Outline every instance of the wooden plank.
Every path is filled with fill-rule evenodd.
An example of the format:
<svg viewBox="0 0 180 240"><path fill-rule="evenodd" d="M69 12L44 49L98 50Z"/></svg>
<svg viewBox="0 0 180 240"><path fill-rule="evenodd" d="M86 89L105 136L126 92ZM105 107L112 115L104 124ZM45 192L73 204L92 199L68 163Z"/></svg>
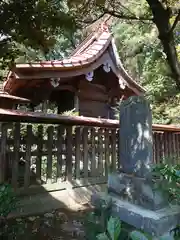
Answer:
<svg viewBox="0 0 180 240"><path fill-rule="evenodd" d="M38 137L35 137L33 134L32 139L33 144L39 145L38 144ZM14 140L12 139L7 139L7 141L6 141L8 145L12 145L14 144ZM21 140L20 138L20 144L23 145L24 143L24 145L26 144L26 140L23 136ZM46 145L47 144L47 140L46 139L42 139L41 143L42 145ZM91 144L91 139L88 139L88 144ZM59 141L55 139L54 142L55 144L59 144L56 142ZM99 142L97 140L96 139L95 143ZM102 139L103 144L105 143L104 139L103 141ZM41 127L42 126L43 128L43 125L39 126ZM1 140L0 138L0 142L1 144Z"/></svg>
<svg viewBox="0 0 180 240"><path fill-rule="evenodd" d="M24 181L24 188L27 189L28 189L28 188L30 184L30 172L31 156L31 152L32 136L32 125L28 125L27 128L26 150L25 168Z"/></svg>
<svg viewBox="0 0 180 240"><path fill-rule="evenodd" d="M180 133L178 134L177 135L177 142L178 156L178 164L180 164Z"/></svg>
<svg viewBox="0 0 180 240"><path fill-rule="evenodd" d="M5 167L6 165L6 151L7 147L6 143L7 139L7 125L6 123L2 123L1 126L1 145L0 150L1 148L0 157L0 185L2 182L3 184L5 180L6 170L9 170Z"/></svg>
<svg viewBox="0 0 180 240"><path fill-rule="evenodd" d="M20 141L20 123L15 123L14 128L14 158L12 162L12 185L15 191L17 190L18 186L18 166L20 158L19 157Z"/></svg>
<svg viewBox="0 0 180 240"><path fill-rule="evenodd" d="M81 152L80 148L81 146L81 129L80 127L76 127L75 134L75 173L76 179L79 178L80 178L80 168Z"/></svg>
<svg viewBox="0 0 180 240"><path fill-rule="evenodd" d="M170 165L171 161L170 163L172 157L172 153L171 146L172 136L170 132L169 131L168 136L167 140L169 140L167 142L168 146L167 144L168 149L168 153L167 164L168 162Z"/></svg>
<svg viewBox="0 0 180 240"><path fill-rule="evenodd" d="M96 152L95 141L96 131L95 133L95 128L91 128L91 177L97 176L96 175Z"/></svg>
<svg viewBox="0 0 180 240"><path fill-rule="evenodd" d="M160 133L158 132L155 133L155 137L156 151L156 162L154 163L159 164L161 160L160 155L160 149L161 145L160 140Z"/></svg>
<svg viewBox="0 0 180 240"><path fill-rule="evenodd" d="M176 163L177 154L176 149L175 135L173 132L172 134L172 145L171 143L172 151L172 163L170 164L175 165Z"/></svg>
<svg viewBox="0 0 180 240"><path fill-rule="evenodd" d="M7 121L10 122L21 122L42 123L49 124L47 123L54 124L59 124L78 125L99 127L110 128L115 128L115 129L119 128L119 120L103 119L86 117L76 116L60 116L57 114L47 114L43 113L31 112L26 113L22 111L18 110L7 110L0 108L0 121L3 122ZM180 132L180 128L176 126L171 125L153 124L152 127L153 131L157 131Z"/></svg>
<svg viewBox="0 0 180 240"><path fill-rule="evenodd" d="M164 145L165 147L164 140L164 133L162 132L160 132L159 136L160 150L160 162L162 163L164 161L165 157L165 152Z"/></svg>
<svg viewBox="0 0 180 240"><path fill-rule="evenodd" d="M169 154L169 150L168 139L168 135L169 133L168 132L164 132L164 152L165 150L164 157L165 155L164 159L167 160Z"/></svg>
<svg viewBox="0 0 180 240"><path fill-rule="evenodd" d="M178 144L178 134L175 133L174 136L175 134L175 143L176 157L176 163L177 165L180 157L180 151L179 153L180 150Z"/></svg>
<svg viewBox="0 0 180 240"><path fill-rule="evenodd" d="M41 125L39 126L38 127L37 146L37 152L36 167L36 177L38 182L41 183L41 174L42 160L43 144L43 126ZM35 143L32 140L33 144Z"/></svg>
<svg viewBox="0 0 180 240"><path fill-rule="evenodd" d="M153 164L157 163L156 162L156 146L155 141L156 143L155 138L155 131L153 134Z"/></svg>
<svg viewBox="0 0 180 240"><path fill-rule="evenodd" d="M86 179L88 176L88 163L89 165L88 156L88 129L89 128L85 127L84 126L82 134L83 144L83 175Z"/></svg>
<svg viewBox="0 0 180 240"><path fill-rule="evenodd" d="M53 154L52 156L53 142L53 138L54 128L53 126L49 126L47 130L48 136L48 142L47 147L48 151L47 162L47 182L48 184L52 182L52 160Z"/></svg>
<svg viewBox="0 0 180 240"><path fill-rule="evenodd" d="M161 133L161 138L162 152L162 163L164 161L165 157L166 150L165 149L166 145L165 141L166 141L164 132Z"/></svg>
<svg viewBox="0 0 180 240"><path fill-rule="evenodd" d="M104 151L103 146L103 138L102 140L103 136L103 130L104 129L100 128L98 130L98 175L101 176L103 175L103 155Z"/></svg>
<svg viewBox="0 0 180 240"><path fill-rule="evenodd" d="M66 149L66 178L68 181L72 181L72 128L73 127L70 126L66 127L66 144L67 142Z"/></svg>
<svg viewBox="0 0 180 240"><path fill-rule="evenodd" d="M62 160L63 147L63 143L64 141L63 140L64 128L61 124L59 127L58 125L57 132L57 140L56 144L57 148L57 154L56 152L57 156L57 179L59 182L59 178L62 177L62 164L63 158Z"/></svg>
<svg viewBox="0 0 180 240"><path fill-rule="evenodd" d="M116 162L117 164L117 159L116 144L116 130L112 130L111 133L111 140L112 138L111 142L112 156L112 168L113 172L116 171L117 166Z"/></svg>
<svg viewBox="0 0 180 240"><path fill-rule="evenodd" d="M110 163L110 158L109 145L110 141L109 143L109 129L105 129L105 176L108 176L109 170L110 172L112 167Z"/></svg>
<svg viewBox="0 0 180 240"><path fill-rule="evenodd" d="M116 151L117 161L116 159L117 167L115 163L115 166L112 166L112 170L115 171L116 171L116 170L121 168L120 156L119 145L119 135L120 137L119 131L121 130L117 129L116 132L116 142L117 148L116 146Z"/></svg>

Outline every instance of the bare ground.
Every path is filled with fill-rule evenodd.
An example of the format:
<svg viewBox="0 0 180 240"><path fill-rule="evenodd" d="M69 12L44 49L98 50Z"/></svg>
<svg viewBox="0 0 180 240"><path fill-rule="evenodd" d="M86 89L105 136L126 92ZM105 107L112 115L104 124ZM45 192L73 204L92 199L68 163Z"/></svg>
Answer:
<svg viewBox="0 0 180 240"><path fill-rule="evenodd" d="M65 210L58 210L40 215L36 215L23 218L19 218L8 220L8 225L7 223L4 232L8 231L8 234L3 233L0 239L5 240L23 240L21 239L30 240L69 240L81 240L85 239L85 234L83 226L83 222L85 215L92 209L88 208L88 209L81 211L76 211L76 212Z"/></svg>

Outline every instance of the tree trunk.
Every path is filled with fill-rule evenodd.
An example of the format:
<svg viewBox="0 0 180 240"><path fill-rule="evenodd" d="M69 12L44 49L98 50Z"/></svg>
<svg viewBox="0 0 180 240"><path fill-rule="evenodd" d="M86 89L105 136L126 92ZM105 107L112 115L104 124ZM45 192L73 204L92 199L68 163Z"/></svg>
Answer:
<svg viewBox="0 0 180 240"><path fill-rule="evenodd" d="M171 16L171 12L169 8L165 8L162 3L158 0L146 0L149 5L153 15L153 20L159 32L159 38L162 44L165 53L167 57L167 60L172 72L172 75L174 79L179 90L180 90L180 66L175 46L174 38L173 33L171 30L171 26L169 21Z"/></svg>

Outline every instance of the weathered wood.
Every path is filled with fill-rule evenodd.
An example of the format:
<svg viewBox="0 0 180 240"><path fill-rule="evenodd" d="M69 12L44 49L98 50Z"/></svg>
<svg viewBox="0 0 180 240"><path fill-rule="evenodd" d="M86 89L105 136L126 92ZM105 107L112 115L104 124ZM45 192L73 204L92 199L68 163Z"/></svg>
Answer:
<svg viewBox="0 0 180 240"><path fill-rule="evenodd" d="M168 163L171 163L168 161L170 161L172 157L171 144L172 138L172 134L170 133L168 133L168 155L166 159L167 159Z"/></svg>
<svg viewBox="0 0 180 240"><path fill-rule="evenodd" d="M117 154L116 149L116 130L111 130L111 142L112 156L112 170L115 171L116 171L117 167L116 169L116 165L117 157L116 159ZM121 162L121 159L120 160Z"/></svg>
<svg viewBox="0 0 180 240"><path fill-rule="evenodd" d="M155 131L153 134L153 161L155 165L157 162L157 153L156 149L157 149L156 143L157 139L156 141L157 138L156 137L157 135Z"/></svg>
<svg viewBox="0 0 180 240"><path fill-rule="evenodd" d="M19 110L5 110L0 108L0 120L1 122L5 121L12 122L19 122L44 123L48 124L48 123L52 124L79 125L88 126L112 128L119 128L119 121L117 120L103 119L93 118L78 116L60 116L56 114L52 114L38 113L36 112L32 113L26 113ZM180 128L172 125L153 124L152 129L153 127L153 131L179 132L180 134Z"/></svg>
<svg viewBox="0 0 180 240"><path fill-rule="evenodd" d="M91 128L91 174L92 178L94 176L96 176L96 152L95 139L96 133L95 128Z"/></svg>
<svg viewBox="0 0 180 240"><path fill-rule="evenodd" d="M174 165L175 165L177 160L176 161L177 156L176 147L175 139L175 135L176 134L172 133L172 140L171 144L172 154L172 160L171 164Z"/></svg>
<svg viewBox="0 0 180 240"><path fill-rule="evenodd" d="M120 161L120 157L119 144L118 145L119 141L119 135L120 131L118 128L116 131L116 161L114 165L113 167L112 165L112 170L115 171L117 170L115 169L120 169L121 162Z"/></svg>
<svg viewBox="0 0 180 240"><path fill-rule="evenodd" d="M20 158L19 158L20 142L20 123L16 123L14 126L14 158L12 162L12 186L13 186L15 190L17 190L18 184L18 166Z"/></svg>
<svg viewBox="0 0 180 240"><path fill-rule="evenodd" d="M37 153L36 168L36 177L38 182L41 182L41 170L42 160L43 144L43 126L41 125L39 126L38 127L38 134L37 149Z"/></svg>
<svg viewBox="0 0 180 240"><path fill-rule="evenodd" d="M52 183L52 160L53 154L52 156L53 140L53 136L54 128L55 127L51 126L50 127L49 126L47 130L48 136L48 144L47 146L48 150L47 165L47 181L48 185L50 183Z"/></svg>
<svg viewBox="0 0 180 240"><path fill-rule="evenodd" d="M59 127L58 125L57 132L57 140L56 144L57 148L57 178L58 180L61 176L62 177L62 152L63 152L62 149L63 141L64 127L60 125Z"/></svg>
<svg viewBox="0 0 180 240"><path fill-rule="evenodd" d="M1 149L0 156L0 184L4 182L5 180L6 162L6 153L7 145L6 147L7 133L7 125L6 123L2 123L1 126L1 140L2 138L1 144L0 151Z"/></svg>
<svg viewBox="0 0 180 240"><path fill-rule="evenodd" d="M25 168L24 181L24 188L27 189L29 187L30 183L30 172L31 156L31 152L32 136L32 125L28 125L27 128L26 150Z"/></svg>
<svg viewBox="0 0 180 240"><path fill-rule="evenodd" d="M156 151L156 155L155 162L156 164L161 162L159 161L161 160L160 157L160 147L161 145L159 137L159 133L157 132L156 131L154 135L155 139Z"/></svg>
<svg viewBox="0 0 180 240"><path fill-rule="evenodd" d="M103 152L104 154L103 144L102 139L103 141L103 130L101 127L98 131L98 172L99 176L102 176L103 174L103 169L104 171L103 166Z"/></svg>
<svg viewBox="0 0 180 240"><path fill-rule="evenodd" d="M48 179L47 184L52 184L52 177L57 176L58 182L61 184L64 173L66 179L72 182L74 177L78 180L82 177L80 170L80 162L81 158L84 162L83 166L84 174L84 179L88 181L89 177L94 178L105 175L107 177L108 160L112 165L112 170L116 171L120 163L117 155L118 147L117 142L119 138L116 128L106 128L102 127L97 131L97 127L91 127L90 130L87 126L83 127L79 126L78 127L73 127L65 125L61 125L56 128L57 134L57 139L55 134L50 129L54 127L48 128L48 133L47 135L43 134L43 127L42 125L38 127L38 134L34 135L31 131L31 143L32 149L28 143L29 132L26 137L22 135L20 139L20 128L17 132L18 123L14 129L14 136L11 135L12 124L5 124L8 129L8 134L6 129L4 133L2 128L2 135L6 136L0 140L1 148L1 153L7 161L7 156L13 160L10 166L13 172L12 176L10 176L16 190L22 186L27 193L30 187L35 184L40 187L44 186L43 181L38 181L41 179L45 179L45 174ZM174 133L169 131L157 131L154 135L154 158L157 162L164 157L170 160L170 156L174 157L180 155L180 135L178 132ZM29 164L28 162L32 156L36 161L36 181L35 183L31 177L29 180ZM20 182L19 173L20 169L18 166L20 158L26 159L25 166L23 173L23 185L20 186ZM47 156L47 160L45 167L41 163L41 159ZM52 169L52 162L54 155L57 157L57 164L56 166L56 158ZM21 128L23 133L26 132L24 127L25 125L21 123ZM19 130L19 136L18 139L15 135ZM61 174L65 166L66 172ZM176 157L173 164L177 163ZM106 132L110 132L108 138ZM6 148L1 147L6 144ZM28 128L33 127L30 124ZM82 151L83 159L81 155L81 150ZM6 174L4 170L2 174ZM66 158L65 163L63 158ZM72 130L76 128L76 131ZM53 140L53 134L55 137ZM89 166L90 168L90 174L89 171ZM65 137L64 140L63 133Z"/></svg>
<svg viewBox="0 0 180 240"><path fill-rule="evenodd" d="M84 126L82 135L83 141L83 175L86 179L88 176L88 163L89 165L88 156L88 149L89 151L88 144L88 129L89 128L85 127Z"/></svg>
<svg viewBox="0 0 180 240"><path fill-rule="evenodd" d="M81 152L80 148L81 146L81 129L80 127L76 127L75 134L75 175L76 179L80 177L80 168Z"/></svg>
<svg viewBox="0 0 180 240"><path fill-rule="evenodd" d="M105 129L105 176L108 176L108 172L109 172L111 167L110 164L110 159L109 144L109 129Z"/></svg>
<svg viewBox="0 0 180 240"><path fill-rule="evenodd" d="M169 150L168 135L170 134L168 132L164 132L164 139L165 145L164 143L165 147L164 148L165 150L164 157L165 155L164 159L166 160L168 158ZM155 143L154 144L155 146Z"/></svg>
<svg viewBox="0 0 180 240"><path fill-rule="evenodd" d="M165 159L165 151L164 146L165 148L164 141L164 134L162 131L160 134L160 144L161 142L160 147L161 150L160 155L161 153L160 157L162 159L160 159L162 163L163 159Z"/></svg>
<svg viewBox="0 0 180 240"><path fill-rule="evenodd" d="M175 149L176 147L177 156L177 160L178 158L180 163L180 134L175 134L175 143L176 141L175 145L176 143ZM178 163L178 160L177 161Z"/></svg>
<svg viewBox="0 0 180 240"><path fill-rule="evenodd" d="M66 178L68 181L72 181L72 128L73 127L70 126L66 127L66 142L67 140L66 151L67 151L66 154Z"/></svg>

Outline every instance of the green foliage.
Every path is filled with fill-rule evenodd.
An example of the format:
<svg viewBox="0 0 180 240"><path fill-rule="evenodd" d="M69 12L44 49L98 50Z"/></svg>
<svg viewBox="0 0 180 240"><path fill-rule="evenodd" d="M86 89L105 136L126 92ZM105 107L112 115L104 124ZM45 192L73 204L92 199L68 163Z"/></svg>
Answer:
<svg viewBox="0 0 180 240"><path fill-rule="evenodd" d="M162 164L155 166L154 171L153 171L155 176L158 177L159 181L157 181L157 187L167 195L170 203L179 203L180 201L180 165L171 165L166 163L162 163Z"/></svg>
<svg viewBox="0 0 180 240"><path fill-rule="evenodd" d="M119 219L120 218L116 218L111 216L107 223L107 228L106 232L98 234L96 238L99 240L118 240L121 232L121 223Z"/></svg>
<svg viewBox="0 0 180 240"><path fill-rule="evenodd" d="M0 234L0 238L3 239L13 240L20 239L24 239L25 233L25 222L22 218L21 221L17 221L13 222L7 220L6 222L5 220L3 226L1 226ZM27 235L26 236L27 238Z"/></svg>
<svg viewBox="0 0 180 240"><path fill-rule="evenodd" d="M107 230L110 237L110 239L114 240L118 240L119 237L121 232L121 223L119 219L120 218L116 218L111 216L108 222L107 226Z"/></svg>
<svg viewBox="0 0 180 240"><path fill-rule="evenodd" d="M141 23L134 23L120 22L114 26L113 29L117 46L119 51L120 57L125 67L129 72L129 74L147 90L147 99L151 102L153 114L153 123L162 123L166 124L173 123L178 123L179 94L174 83L171 78L170 71L166 61L166 58L159 40L158 39L158 33L156 29L153 25L148 25ZM179 38L179 35L176 37ZM177 38L177 42L179 41Z"/></svg>
<svg viewBox="0 0 180 240"><path fill-rule="evenodd" d="M61 114L63 116L77 116L80 114L74 110L76 109L71 109L73 110L66 111Z"/></svg>
<svg viewBox="0 0 180 240"><path fill-rule="evenodd" d="M51 0L31 0L27 1L19 0L0 1L0 74L0 81L6 76L9 68L16 62L24 62L44 60L60 59L63 57L68 55L70 51L74 48L79 38L80 33L77 32L77 27L67 7L66 1L62 0L61 1Z"/></svg>
<svg viewBox="0 0 180 240"><path fill-rule="evenodd" d="M13 190L11 186L7 184L4 184L0 186L0 217L7 217L10 212L16 208L17 204L17 199Z"/></svg>
<svg viewBox="0 0 180 240"><path fill-rule="evenodd" d="M93 212L89 214L85 220L85 224L86 238L88 240L96 240L94 239L101 240L151 240L155 239L151 235L138 230L131 226L121 221L116 217L111 216L112 202L111 200L104 201L100 201ZM178 225L177 228L173 229L170 233L163 237L159 238L159 240L178 240L180 236L180 229Z"/></svg>
<svg viewBox="0 0 180 240"><path fill-rule="evenodd" d="M17 237L18 235L24 233L23 228L24 230L24 224L22 220L20 223L15 223L9 226L7 218L10 213L15 209L16 209L18 201L17 197L16 197L12 187L10 185L6 184L2 184L1 186L0 184L0 238L3 239L13 240L18 238Z"/></svg>
<svg viewBox="0 0 180 240"><path fill-rule="evenodd" d="M113 16L117 16L116 23L113 28L117 46L120 54L120 58L131 76L144 87L147 89L147 97L150 101L152 105L153 115L153 123L160 123L168 124L173 123L178 123L179 101L179 91L177 88L176 83L173 79L174 77L172 73L167 55L163 48L162 39L159 39L158 27L151 21L147 21L142 19L152 19L152 10L149 4L150 1L146 0L136 1L135 0L129 1L122 1L120 2L115 0L111 1L97 0L99 1L88 1L68 0L68 6L75 12L74 15L77 21L87 20L89 21L98 17L103 13L103 11ZM179 47L180 39L180 25L177 24L174 35L175 43L171 42L171 49L176 47L178 55L180 59L180 45ZM157 3L167 5L168 8L176 8L178 1L154 1ZM177 16L172 14L169 18L169 26L173 24ZM141 19L138 21L133 21L133 19ZM158 16L162 16L160 12ZM79 14L77 11L78 8Z"/></svg>
<svg viewBox="0 0 180 240"><path fill-rule="evenodd" d="M132 230L134 228L125 223L120 221L118 217L115 217L111 215L112 205L112 201L110 200L101 200L96 206L96 207L93 212L88 215L85 220L85 224L86 238L88 240L96 240L94 239L101 240L130 240L130 233Z"/></svg>
<svg viewBox="0 0 180 240"><path fill-rule="evenodd" d="M19 0L11 0L7 1L1 1L0 6L0 13L1 11L0 20L0 30L1 34L5 35L10 37L17 42L22 43L27 46L32 46L37 49L41 48L45 53L48 49L48 48L54 45L54 38L56 34L60 31L65 31L65 33L68 28L72 30L75 26L72 17L68 13L68 9L65 1L45 0L31 0L27 1Z"/></svg>
<svg viewBox="0 0 180 240"><path fill-rule="evenodd" d="M155 238L153 237L152 237L149 235L136 230L134 232L133 230L130 234L131 239L134 240L152 240ZM175 238L177 237L172 235L174 234L168 234L165 236L159 237L159 239L157 240L177 240L180 238Z"/></svg>
<svg viewBox="0 0 180 240"><path fill-rule="evenodd" d="M134 240L149 240L153 239L149 236L148 235L136 230L135 230L131 232L130 235L131 239Z"/></svg>
<svg viewBox="0 0 180 240"><path fill-rule="evenodd" d="M90 213L85 220L85 224L86 238L88 240L96 240L94 239L103 240L107 240L105 239L112 240L116 240L120 239L123 240L128 239L127 229L126 225L122 224L119 219L119 218L111 216L111 212L112 202L108 200L107 201L103 201L99 202L98 206L94 209L94 212Z"/></svg>

